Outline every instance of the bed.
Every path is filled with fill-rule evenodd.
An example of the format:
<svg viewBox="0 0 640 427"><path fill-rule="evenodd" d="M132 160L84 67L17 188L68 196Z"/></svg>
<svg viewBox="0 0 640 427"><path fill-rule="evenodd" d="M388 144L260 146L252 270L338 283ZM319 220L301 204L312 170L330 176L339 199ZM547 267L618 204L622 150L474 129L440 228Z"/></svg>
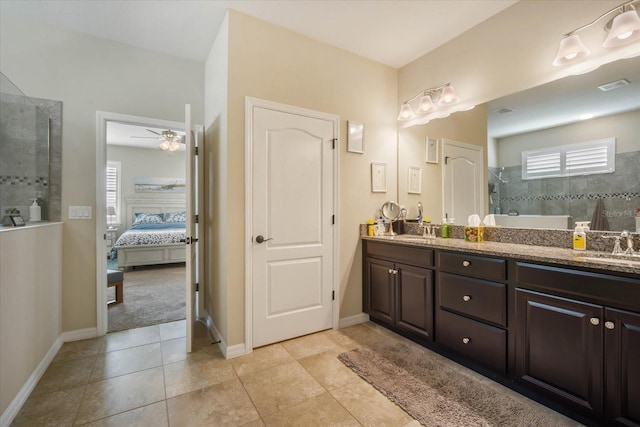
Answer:
<svg viewBox="0 0 640 427"><path fill-rule="evenodd" d="M126 231L121 234L116 241L113 248L116 253L118 268L125 269L138 266L186 262L185 242L181 242L185 237L185 207L184 200L164 199L159 200L147 199L127 199Z"/></svg>

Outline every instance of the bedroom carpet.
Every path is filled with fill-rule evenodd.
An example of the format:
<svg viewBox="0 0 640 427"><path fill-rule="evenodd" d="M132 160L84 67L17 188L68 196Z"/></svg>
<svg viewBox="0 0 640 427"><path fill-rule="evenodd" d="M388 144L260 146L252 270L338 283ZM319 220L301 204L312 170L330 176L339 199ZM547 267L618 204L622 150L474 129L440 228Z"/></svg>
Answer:
<svg viewBox="0 0 640 427"><path fill-rule="evenodd" d="M430 426L576 426L578 423L472 371L412 342L393 340L387 340L340 354L337 358L403 409L423 425Z"/></svg>
<svg viewBox="0 0 640 427"><path fill-rule="evenodd" d="M108 332L120 331L185 319L185 264L169 264L158 266L140 267L124 272L124 302L120 304L114 304L108 307ZM115 287L107 289L107 300L114 299Z"/></svg>

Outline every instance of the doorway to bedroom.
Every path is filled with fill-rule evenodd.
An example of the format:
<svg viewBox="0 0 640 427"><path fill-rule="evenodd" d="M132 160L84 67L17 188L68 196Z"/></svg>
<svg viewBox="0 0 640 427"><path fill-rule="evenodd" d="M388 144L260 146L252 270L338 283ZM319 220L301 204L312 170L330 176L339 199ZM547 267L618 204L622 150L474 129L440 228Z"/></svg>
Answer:
<svg viewBox="0 0 640 427"><path fill-rule="evenodd" d="M106 126L105 202L106 210L106 259L109 282L114 272L121 272L123 280L121 303L116 298L117 286L108 283L106 298L110 302L107 307L107 333L185 320L186 315L185 218L186 214L185 199L186 162L185 158L184 131L177 129L175 124L167 122L164 127L154 123L124 123L110 120Z"/></svg>

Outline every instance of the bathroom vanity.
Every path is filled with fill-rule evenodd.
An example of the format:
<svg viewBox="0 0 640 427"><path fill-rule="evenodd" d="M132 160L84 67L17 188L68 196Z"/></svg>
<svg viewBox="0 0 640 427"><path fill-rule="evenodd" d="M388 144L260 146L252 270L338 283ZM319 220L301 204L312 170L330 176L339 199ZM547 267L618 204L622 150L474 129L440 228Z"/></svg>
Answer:
<svg viewBox="0 0 640 427"><path fill-rule="evenodd" d="M421 239L415 236L363 237L363 308L372 320L537 400L586 423L633 426L640 425L640 266L591 262L569 249L543 247L493 242L472 243L457 239Z"/></svg>

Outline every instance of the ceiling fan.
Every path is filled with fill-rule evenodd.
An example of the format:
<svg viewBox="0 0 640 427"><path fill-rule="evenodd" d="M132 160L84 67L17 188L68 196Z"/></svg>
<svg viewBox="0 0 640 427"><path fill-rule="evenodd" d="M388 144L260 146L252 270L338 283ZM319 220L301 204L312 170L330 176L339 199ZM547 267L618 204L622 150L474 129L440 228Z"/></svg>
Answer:
<svg viewBox="0 0 640 427"><path fill-rule="evenodd" d="M162 131L161 133L151 129L145 129L148 131L158 136L151 137L137 136L132 136L132 138L154 138L159 140L160 142L158 146L162 151L168 151L172 152L178 150L180 144L184 144L184 135L178 135L175 131L169 130Z"/></svg>

